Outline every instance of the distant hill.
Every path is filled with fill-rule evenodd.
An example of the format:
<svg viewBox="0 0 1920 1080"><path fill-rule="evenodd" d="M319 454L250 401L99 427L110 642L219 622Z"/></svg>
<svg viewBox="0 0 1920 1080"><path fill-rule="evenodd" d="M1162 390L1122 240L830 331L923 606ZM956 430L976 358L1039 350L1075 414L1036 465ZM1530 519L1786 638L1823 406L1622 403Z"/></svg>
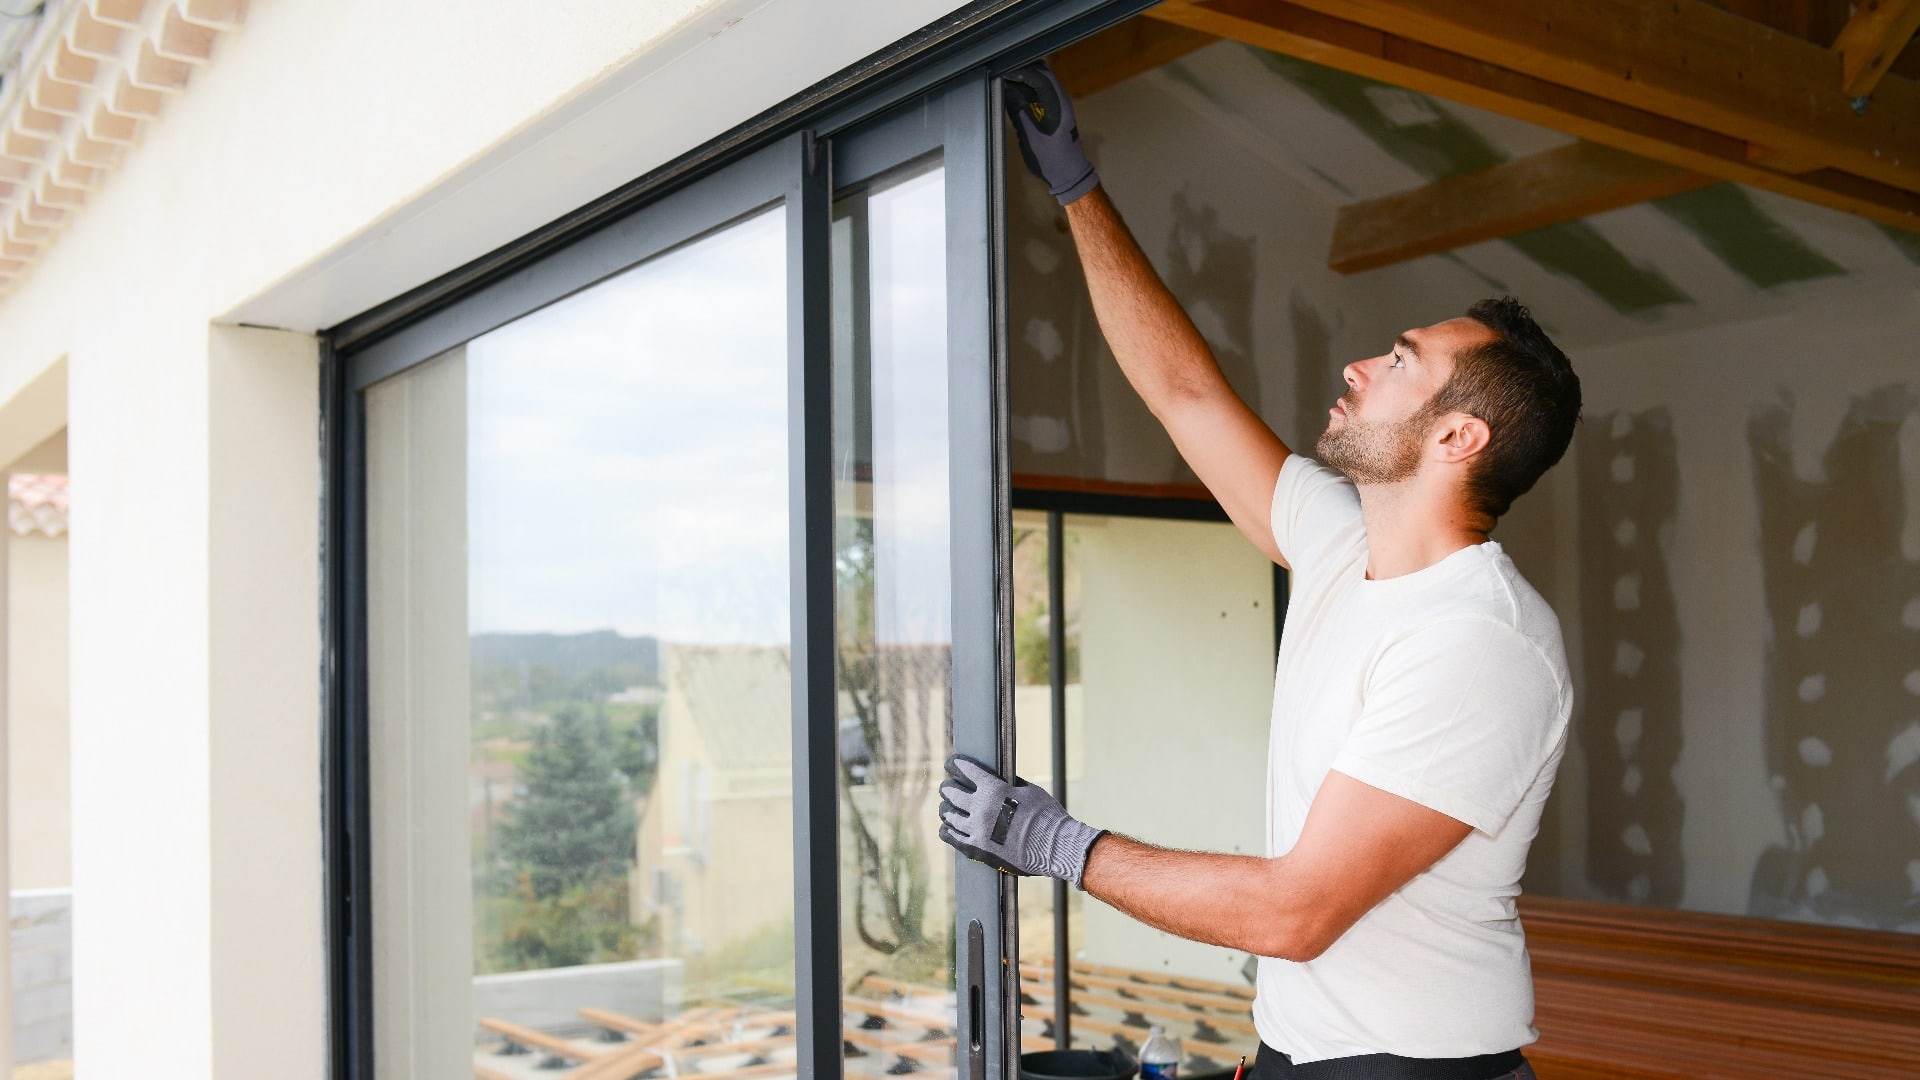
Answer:
<svg viewBox="0 0 1920 1080"><path fill-rule="evenodd" d="M472 635L470 639L470 660L476 674L488 670L497 672L545 670L568 684L589 684L609 692L634 686L659 685L659 649L656 637L627 637L610 630L576 634L528 633L524 634L494 633Z"/></svg>

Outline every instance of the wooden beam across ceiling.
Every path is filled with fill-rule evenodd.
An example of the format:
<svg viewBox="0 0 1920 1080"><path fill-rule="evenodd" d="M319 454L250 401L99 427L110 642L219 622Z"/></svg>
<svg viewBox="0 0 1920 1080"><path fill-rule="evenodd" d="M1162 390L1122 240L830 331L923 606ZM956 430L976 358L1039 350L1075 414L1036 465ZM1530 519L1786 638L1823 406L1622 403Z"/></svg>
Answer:
<svg viewBox="0 0 1920 1080"><path fill-rule="evenodd" d="M1699 0L1299 0L1300 6L1438 47L1624 105L1669 117L1890 186L1920 193L1920 83L1883 78L1872 107L1858 114L1841 87L1839 54L1815 43L1787 35Z"/></svg>
<svg viewBox="0 0 1920 1080"><path fill-rule="evenodd" d="M1800 128L1793 139L1758 140L1708 125L1701 110L1661 99L1627 102L1587 89L1606 81L1593 57L1556 65L1544 44L1563 46L1558 16L1592 3L1620 16L1622 0L1247 0L1171 0L1147 12L1151 17L1508 116L1717 179L1732 180L1915 232L1920 226L1920 152L1902 159L1895 147L1920 141L1920 106L1919 86L1900 79L1892 102L1877 100L1875 130L1895 128L1873 173L1900 178L1900 185L1835 168L1836 157L1855 163L1866 143L1858 125L1843 139ZM1791 53L1824 78L1820 95L1841 105L1846 118L1860 122L1840 95L1838 54L1711 7L1706 12L1755 31L1769 41L1792 43ZM1620 65L1615 81L1632 83L1644 70L1639 52L1615 42L1609 55ZM1677 8L1699 15L1697 0L1659 5L1625 4L1654 24ZM1431 10L1476 24L1471 32L1449 29ZM1766 85L1777 73L1755 61L1750 86ZM1726 56L1710 62L1703 55L1704 79L1726 69ZM1570 33L1591 25L1592 19L1570 14ZM1456 51L1469 46L1498 59ZM1353 17L1329 14L1320 7L1337 8ZM1766 129L1773 136L1782 123L1775 118ZM1682 50L1681 59L1691 64L1693 52ZM1526 15L1490 9L1527 9ZM1704 48L1688 37L1687 50ZM1743 67L1734 82L1747 81Z"/></svg>
<svg viewBox="0 0 1920 1080"><path fill-rule="evenodd" d="M1049 56L1048 62L1070 96L1082 97L1107 88L1132 77L1165 64L1218 40L1216 36L1161 21L1137 16L1071 44Z"/></svg>
<svg viewBox="0 0 1920 1080"><path fill-rule="evenodd" d="M1328 265L1339 273L1355 273L1703 187L1717 181L1712 177L1593 143L1577 142L1394 194L1341 206L1336 219Z"/></svg>
<svg viewBox="0 0 1920 1080"><path fill-rule="evenodd" d="M1834 42L1833 49L1840 54L1842 63L1842 92L1849 97L1858 98L1871 94L1920 27L1920 0L1862 0Z"/></svg>

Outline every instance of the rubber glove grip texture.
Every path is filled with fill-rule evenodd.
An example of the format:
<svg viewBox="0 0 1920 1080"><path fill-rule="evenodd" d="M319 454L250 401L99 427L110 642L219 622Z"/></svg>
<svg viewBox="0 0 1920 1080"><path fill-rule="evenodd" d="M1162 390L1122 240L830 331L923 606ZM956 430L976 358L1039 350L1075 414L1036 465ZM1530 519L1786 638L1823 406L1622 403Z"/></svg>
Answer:
<svg viewBox="0 0 1920 1080"><path fill-rule="evenodd" d="M1048 66L1043 62L1025 66L1003 77L1003 104L1013 123L1023 160L1029 169L1047 183L1050 191L1064 207L1093 189L1100 182L1080 143L1072 102Z"/></svg>

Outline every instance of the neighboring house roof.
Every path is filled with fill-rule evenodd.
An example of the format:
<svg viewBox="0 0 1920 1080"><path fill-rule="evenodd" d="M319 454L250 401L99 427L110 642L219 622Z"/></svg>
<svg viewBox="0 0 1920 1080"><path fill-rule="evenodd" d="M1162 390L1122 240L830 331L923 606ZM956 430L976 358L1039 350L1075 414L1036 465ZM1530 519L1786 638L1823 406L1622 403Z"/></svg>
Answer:
<svg viewBox="0 0 1920 1080"><path fill-rule="evenodd" d="M695 646L662 643L663 665L669 684L668 701L678 697L686 709L689 728L704 742L717 768L732 769L778 768L791 759L791 743L784 737L770 737L787 733L791 711L791 657L788 648L776 646Z"/></svg>
<svg viewBox="0 0 1920 1080"><path fill-rule="evenodd" d="M716 770L784 769L792 757L787 733L792 693L790 649L783 646L703 646L662 643L662 658L668 684L668 707L684 709L686 715L669 720L687 725L666 736L662 754L678 758L689 750L674 744L675 733L690 731L703 743ZM910 715L901 719L922 727L897 735L915 745L930 747L944 729L947 687L951 666L950 645L879 645L866 656L888 709L910 709ZM848 738L843 728L843 746L864 745L859 735ZM844 684L841 708L852 715Z"/></svg>
<svg viewBox="0 0 1920 1080"><path fill-rule="evenodd" d="M8 478L8 525L11 533L18 536L37 535L56 537L64 536L68 527L69 498L67 476L61 475L10 474Z"/></svg>

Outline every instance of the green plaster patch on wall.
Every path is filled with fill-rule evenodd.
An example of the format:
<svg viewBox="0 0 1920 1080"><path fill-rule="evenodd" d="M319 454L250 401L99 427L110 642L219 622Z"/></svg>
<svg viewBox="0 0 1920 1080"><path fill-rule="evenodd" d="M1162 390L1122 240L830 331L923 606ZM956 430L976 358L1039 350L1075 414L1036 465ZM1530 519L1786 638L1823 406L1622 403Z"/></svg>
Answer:
<svg viewBox="0 0 1920 1080"><path fill-rule="evenodd" d="M1326 183L1338 193L1349 198L1355 197L1352 189L1336 178L1308 162L1306 166L1311 173Z"/></svg>
<svg viewBox="0 0 1920 1080"><path fill-rule="evenodd" d="M1496 293L1507 294L1513 292L1507 284L1474 266L1454 252L1442 253L1441 258L1455 265L1476 278Z"/></svg>
<svg viewBox="0 0 1920 1080"><path fill-rule="evenodd" d="M1474 129L1415 92L1321 66L1300 59L1250 48L1250 52L1267 68L1310 95L1325 108L1345 118L1383 150L1425 178L1438 179L1486 168L1506 160L1509 156Z"/></svg>
<svg viewBox="0 0 1920 1080"><path fill-rule="evenodd" d="M1652 206L1691 233L1726 266L1756 288L1764 289L1801 281L1845 275L1848 271L1811 247L1796 234L1761 210L1745 190L1729 182L1656 200Z"/></svg>
<svg viewBox="0 0 1920 1080"><path fill-rule="evenodd" d="M1508 159L1508 155L1483 135L1421 94L1263 50L1249 50L1264 66L1351 123L1386 153L1431 181L1490 167ZM1547 270L1577 282L1619 314L1640 314L1692 300L1652 265L1631 260L1590 224L1578 221L1557 224L1507 238L1507 242Z"/></svg>
<svg viewBox="0 0 1920 1080"><path fill-rule="evenodd" d="M1885 234L1890 242L1909 260L1920 266L1920 234L1884 225L1875 225Z"/></svg>
<svg viewBox="0 0 1920 1080"><path fill-rule="evenodd" d="M1654 267L1632 261L1592 226L1584 222L1567 222L1508 237L1506 241L1546 269L1580 283L1618 313L1631 315L1649 312L1674 304L1689 303L1693 300Z"/></svg>
<svg viewBox="0 0 1920 1080"><path fill-rule="evenodd" d="M1220 113L1236 120L1240 119L1240 109L1237 103L1217 93L1212 85L1194 75L1184 62L1177 61L1162 68L1170 78L1198 94L1212 107ZM1310 162L1302 162L1306 169L1340 195L1351 199L1356 195L1351 188L1338 178L1326 172Z"/></svg>

